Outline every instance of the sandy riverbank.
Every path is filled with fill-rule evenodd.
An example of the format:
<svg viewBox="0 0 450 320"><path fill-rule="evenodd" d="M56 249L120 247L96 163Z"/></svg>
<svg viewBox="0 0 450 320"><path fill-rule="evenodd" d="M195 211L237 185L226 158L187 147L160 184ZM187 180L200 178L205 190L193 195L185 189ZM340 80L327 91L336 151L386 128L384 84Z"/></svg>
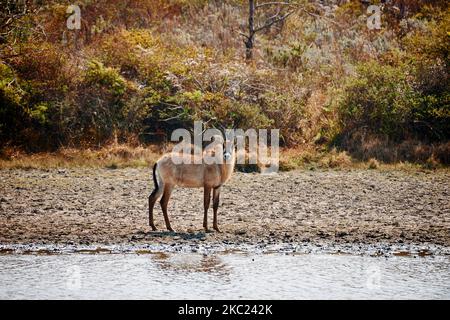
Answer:
<svg viewBox="0 0 450 320"><path fill-rule="evenodd" d="M166 233L160 206L156 205L155 216L158 232L150 232L147 222L147 197L152 189L151 169L75 169L29 170L0 170L0 244L5 245L37 243L63 245L179 245L197 243L213 245L265 245L310 243L355 244L369 245L378 243L397 245L406 244L450 246L450 174L446 172L411 172L364 170L340 171L298 171L269 175L235 173L230 183L223 188L219 216L219 224L223 233L214 232L205 234L202 230L202 189L176 189L169 203L169 214L175 233Z"/></svg>

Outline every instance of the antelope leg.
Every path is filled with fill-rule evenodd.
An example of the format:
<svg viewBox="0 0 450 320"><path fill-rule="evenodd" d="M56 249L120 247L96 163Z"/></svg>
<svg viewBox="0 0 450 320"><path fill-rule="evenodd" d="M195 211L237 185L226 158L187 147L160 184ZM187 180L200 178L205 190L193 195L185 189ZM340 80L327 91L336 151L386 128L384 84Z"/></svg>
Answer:
<svg viewBox="0 0 450 320"><path fill-rule="evenodd" d="M173 189L173 187L169 185L166 185L164 188L164 192L162 198L160 202L162 209L166 226L167 230L174 232L172 231L174 231L171 227L167 211L167 207L169 199Z"/></svg>
<svg viewBox="0 0 450 320"><path fill-rule="evenodd" d="M159 186L149 195L148 199L149 205L149 224L153 231L155 231L157 230L154 224L153 212L154 206L156 202L159 198L163 192L163 186Z"/></svg>
<svg viewBox="0 0 450 320"><path fill-rule="evenodd" d="M205 186L204 189L204 214L203 227L205 231L208 231L208 223L207 213L209 208L211 195L211 188Z"/></svg>
<svg viewBox="0 0 450 320"><path fill-rule="evenodd" d="M213 229L217 231L217 232L221 232L220 231L218 227L217 210L218 212L220 193L220 187L218 187L213 189L213 209L214 213L213 218Z"/></svg>

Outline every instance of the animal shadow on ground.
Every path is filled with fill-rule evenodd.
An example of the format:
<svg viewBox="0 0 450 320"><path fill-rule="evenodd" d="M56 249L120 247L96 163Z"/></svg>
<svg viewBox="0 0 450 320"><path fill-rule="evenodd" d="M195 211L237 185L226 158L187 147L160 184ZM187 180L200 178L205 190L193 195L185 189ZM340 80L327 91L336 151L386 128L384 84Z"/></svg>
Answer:
<svg viewBox="0 0 450 320"><path fill-rule="evenodd" d="M152 231L146 233L146 236L163 238L178 237L184 240L205 239L205 235L206 235L204 231L190 233L186 232L181 232L161 231Z"/></svg>

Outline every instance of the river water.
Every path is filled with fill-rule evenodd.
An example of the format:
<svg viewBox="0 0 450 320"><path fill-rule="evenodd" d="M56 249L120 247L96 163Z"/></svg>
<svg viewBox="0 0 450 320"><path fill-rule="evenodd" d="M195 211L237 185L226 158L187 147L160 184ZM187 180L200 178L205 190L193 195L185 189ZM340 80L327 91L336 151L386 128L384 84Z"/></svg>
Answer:
<svg viewBox="0 0 450 320"><path fill-rule="evenodd" d="M217 254L173 253L129 254L65 254L49 255L27 254L10 254L0 255L0 299L223 299L450 299L450 258L445 256L425 257L376 257L349 255L315 254L263 254L221 253Z"/></svg>

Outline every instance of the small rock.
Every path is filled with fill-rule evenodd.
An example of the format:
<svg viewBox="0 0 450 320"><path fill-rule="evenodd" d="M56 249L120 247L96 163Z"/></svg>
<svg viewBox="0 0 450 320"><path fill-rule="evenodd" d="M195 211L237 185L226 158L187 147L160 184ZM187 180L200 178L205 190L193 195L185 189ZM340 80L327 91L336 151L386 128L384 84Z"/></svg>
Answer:
<svg viewBox="0 0 450 320"><path fill-rule="evenodd" d="M336 231L336 237L343 237L347 235L348 235L347 232L342 231L338 231L337 233Z"/></svg>

